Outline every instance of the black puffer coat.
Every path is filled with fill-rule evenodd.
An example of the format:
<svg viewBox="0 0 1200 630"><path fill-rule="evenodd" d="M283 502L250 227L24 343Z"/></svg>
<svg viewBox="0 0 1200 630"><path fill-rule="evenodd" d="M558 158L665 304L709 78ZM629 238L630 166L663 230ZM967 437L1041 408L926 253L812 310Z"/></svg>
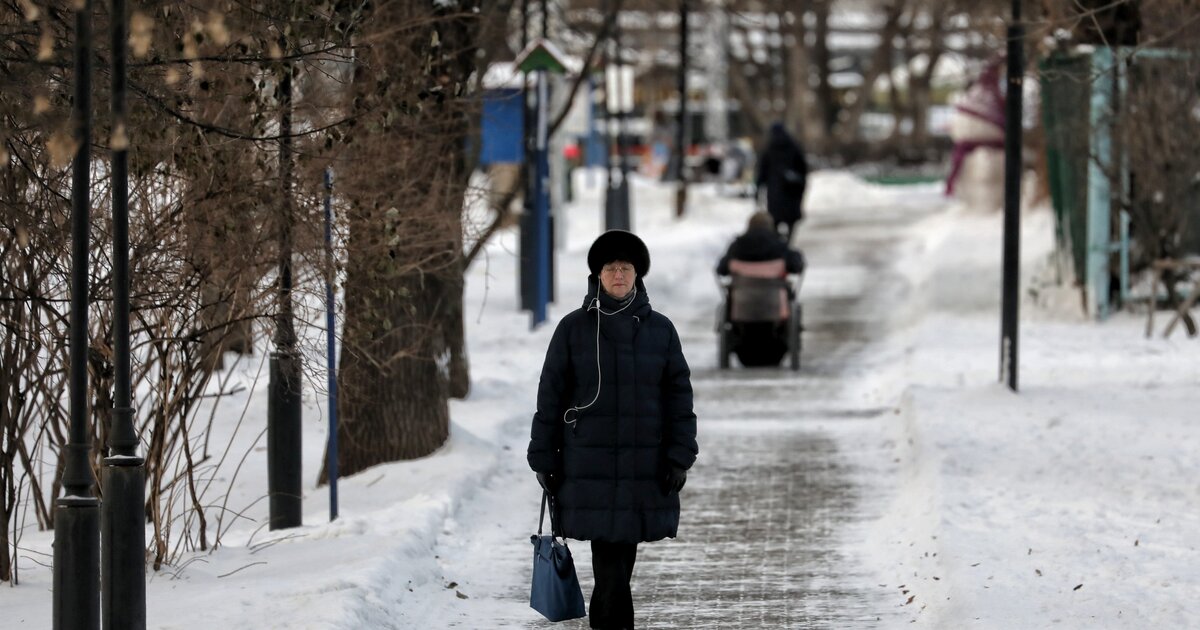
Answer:
<svg viewBox="0 0 1200 630"><path fill-rule="evenodd" d="M805 267L805 259L800 252L791 248L773 229L751 228L736 238L718 264L716 273L723 275L730 275L730 260L740 260L750 262L758 262L779 259L784 259L787 273L802 273Z"/></svg>
<svg viewBox="0 0 1200 630"><path fill-rule="evenodd" d="M659 484L668 465L690 469L698 452L690 373L676 329L666 317L652 310L640 277L636 282L637 293L621 313L599 316L592 302L596 299L607 314L622 308L614 299L598 289L599 280L591 275L584 306L562 318L550 342L541 376L527 459L533 471L560 475L563 481L556 495L561 535L574 539L634 543L676 536L680 512L679 493L664 493ZM569 414L575 425L565 423L564 414L573 407L587 407ZM597 369L597 316L599 321L599 373Z"/></svg>
<svg viewBox="0 0 1200 630"><path fill-rule="evenodd" d="M808 165L803 150L781 125L776 124L771 127L767 145L758 159L756 178L756 184L760 192L765 189L767 210L776 222L795 222L804 219L802 201L806 187L808 172Z"/></svg>

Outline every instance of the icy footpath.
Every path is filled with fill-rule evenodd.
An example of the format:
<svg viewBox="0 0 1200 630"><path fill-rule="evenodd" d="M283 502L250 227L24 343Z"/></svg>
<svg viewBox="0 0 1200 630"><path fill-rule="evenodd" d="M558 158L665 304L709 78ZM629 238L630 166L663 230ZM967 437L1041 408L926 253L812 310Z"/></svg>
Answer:
<svg viewBox="0 0 1200 630"><path fill-rule="evenodd" d="M866 535L869 556L876 560L880 583L896 589L896 602L919 628L1193 628L1200 613L1200 483L1200 423L1196 422L1200 368L1194 338L1144 339L1144 316L1121 314L1100 325L1079 315L1077 293L1053 306L1030 295L1031 280L1049 250L1052 231L1047 210L1026 213L1023 241L1024 295L1020 336L1020 395L998 384L1000 215L960 212L935 235L922 256L906 263L919 282L916 324L897 339L895 380L905 382L890 436L895 445L896 491L889 511Z"/></svg>

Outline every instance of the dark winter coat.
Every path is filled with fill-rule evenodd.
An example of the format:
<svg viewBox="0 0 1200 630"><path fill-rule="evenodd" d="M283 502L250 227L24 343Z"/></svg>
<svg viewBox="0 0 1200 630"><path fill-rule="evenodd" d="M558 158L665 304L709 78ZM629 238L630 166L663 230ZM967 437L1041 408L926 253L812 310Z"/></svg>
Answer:
<svg viewBox="0 0 1200 630"><path fill-rule="evenodd" d="M801 273L805 267L805 261L802 254L788 246L775 230L770 229L752 228L735 239L717 265L717 274L730 275L729 263L733 260L740 260L754 262L783 259L788 273Z"/></svg>
<svg viewBox="0 0 1200 630"><path fill-rule="evenodd" d="M806 186L808 171L808 165L803 151L781 125L772 125L767 145L759 157L757 166L756 183L760 194L765 188L767 211L777 222L795 222L803 219L802 200Z"/></svg>
<svg viewBox="0 0 1200 630"><path fill-rule="evenodd" d="M583 307L562 318L549 345L541 375L527 459L533 471L558 475L563 480L556 495L561 535L574 539L632 543L675 537L681 512L678 492L663 493L661 481L669 465L688 470L698 453L690 371L684 358L678 333L668 318L652 310L640 277L636 282L637 292L624 310L614 315L597 315L594 301L610 314L622 305L599 289L599 279L592 275ZM572 407L587 407L568 414L574 425L566 424L563 417ZM597 316L599 320L599 373L597 369Z"/></svg>

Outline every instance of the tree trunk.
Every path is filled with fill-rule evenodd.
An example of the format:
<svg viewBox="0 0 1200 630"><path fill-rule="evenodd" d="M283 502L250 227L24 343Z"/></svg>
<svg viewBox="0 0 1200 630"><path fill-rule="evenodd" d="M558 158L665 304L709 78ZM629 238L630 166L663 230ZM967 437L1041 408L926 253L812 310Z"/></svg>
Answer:
<svg viewBox="0 0 1200 630"><path fill-rule="evenodd" d="M891 69L894 45L893 40L898 33L900 17L904 10L905 0L898 0L887 8L887 17L885 25L881 32L879 45L872 56L870 66L865 70L862 84L856 91L856 98L849 108L844 119L840 120L841 125L839 139L843 144L855 143L859 136L859 121L871 99L874 85L880 74Z"/></svg>
<svg viewBox="0 0 1200 630"><path fill-rule="evenodd" d="M755 94L760 94L750 82L742 68L743 64L731 59L729 77L730 95L741 103L741 112L752 136L759 138L765 135L770 122L760 108L760 99Z"/></svg>
<svg viewBox="0 0 1200 630"><path fill-rule="evenodd" d="M834 127L837 121L838 113L830 80L830 70L829 27L828 22L831 0L818 0L815 5L815 36L813 56L818 78L816 94L817 110L820 116L816 128L817 135L816 150L823 153L831 149L829 144L833 136Z"/></svg>
<svg viewBox="0 0 1200 630"><path fill-rule="evenodd" d="M445 282L447 304L442 322L444 336L450 352L448 395L456 399L465 399L470 392L470 383L469 362L466 345L464 320L465 258L461 257L443 277ZM461 242L458 251L461 251Z"/></svg>
<svg viewBox="0 0 1200 630"><path fill-rule="evenodd" d="M893 153L898 151L903 140L901 131L903 119L902 114L905 110L898 88L895 73L896 72L892 71L887 74L888 82L888 88L889 106L894 118L893 128L884 143L888 151Z"/></svg>
<svg viewBox="0 0 1200 630"><path fill-rule="evenodd" d="M896 68L889 65L887 70L889 105L893 118L893 127L888 137L883 143L886 152L896 156L903 152L906 137L902 130L904 122L911 114L913 78L912 74L913 46L913 25L916 15L909 15L909 19L897 27L897 35L903 43L899 53L903 63L902 67L906 77L905 95L902 99L897 83Z"/></svg>
<svg viewBox="0 0 1200 630"><path fill-rule="evenodd" d="M785 121L794 134L811 147L816 136L821 123L813 124L811 120L809 101L809 78L812 66L806 43L807 30L804 23L804 15L810 2L797 2L791 11L792 23L782 32L793 39L793 43L786 47L785 57L787 70L786 81L787 91L785 99ZM779 20L784 24L785 12L781 11Z"/></svg>
<svg viewBox="0 0 1200 630"><path fill-rule="evenodd" d="M929 146L928 123L928 113L930 104L931 84L931 77L927 72L910 82L910 108L913 124L909 145L913 151L922 154ZM931 56L931 63L936 63L937 56Z"/></svg>
<svg viewBox="0 0 1200 630"><path fill-rule="evenodd" d="M926 52L928 59L925 69L921 74L911 76L909 89L910 93L910 104L913 126L910 145L919 155L921 160L930 146L928 130L928 114L931 100L932 78L942 55L945 51L944 26L941 15L936 15L927 34L929 48Z"/></svg>
<svg viewBox="0 0 1200 630"><path fill-rule="evenodd" d="M438 284L434 277L416 270L384 280L391 287L380 291L378 282L383 279L374 269L376 261L350 250L346 286L346 313L344 343L339 372L339 399L338 452L340 473L348 476L377 464L419 457L435 451L449 436L446 375L434 358L445 349L435 325L418 325L418 321L433 322L436 304L409 297L429 292L426 282ZM379 224L364 219L351 224L351 248L356 244L352 231Z"/></svg>
<svg viewBox="0 0 1200 630"><path fill-rule="evenodd" d="M342 178L348 228L343 346L338 377L339 394L338 459L341 474L350 475L377 464L425 456L440 447L449 436L448 395L465 395L469 384L462 324L463 265L461 216L466 184L463 148L467 128L467 80L474 67L474 37L481 13L459 6L453 15L407 3L389 3L375 7L362 32L354 80L356 128L347 139L349 163L365 165Z"/></svg>
<svg viewBox="0 0 1200 630"><path fill-rule="evenodd" d="M264 272L258 261L265 249L274 250L275 243L262 241L261 219L255 198L272 199L279 189L259 184L253 154L244 145L196 131L192 145L193 159L184 164L187 185L184 203L187 210L181 216L186 237L188 262L202 279L199 291L201 308L198 317L200 343L204 346L203 357L213 353L218 359L205 370L224 369L222 355L226 350L249 356L253 351L253 330L250 311L256 287ZM198 105L199 119L224 127L236 127L243 122L244 110L230 106L225 99L202 100ZM210 92L233 93L255 76L250 66L237 66L209 76ZM224 166L219 177L213 175L212 164Z"/></svg>

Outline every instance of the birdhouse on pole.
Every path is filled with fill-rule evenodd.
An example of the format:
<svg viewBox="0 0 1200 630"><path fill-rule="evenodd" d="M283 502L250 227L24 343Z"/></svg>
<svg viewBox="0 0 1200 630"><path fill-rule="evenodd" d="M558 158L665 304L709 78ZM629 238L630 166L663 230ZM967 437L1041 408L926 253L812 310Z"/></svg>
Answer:
<svg viewBox="0 0 1200 630"><path fill-rule="evenodd" d="M534 256L530 258L534 281L534 300L532 306L532 327L536 328L547 319L547 305L550 300L550 288L553 282L552 271L551 214L549 192L550 171L548 157L549 121L548 111L549 99L549 73L563 74L566 70L565 56L551 43L543 37L530 43L514 60L514 64L519 70L536 75L536 149L534 163L534 177L532 181L533 212L530 224L532 249Z"/></svg>
<svg viewBox="0 0 1200 630"><path fill-rule="evenodd" d="M565 61L566 57L558 47L545 38L539 38L531 42L516 58L514 63L519 70L526 72L535 72L541 70L553 73L564 74L567 68Z"/></svg>

